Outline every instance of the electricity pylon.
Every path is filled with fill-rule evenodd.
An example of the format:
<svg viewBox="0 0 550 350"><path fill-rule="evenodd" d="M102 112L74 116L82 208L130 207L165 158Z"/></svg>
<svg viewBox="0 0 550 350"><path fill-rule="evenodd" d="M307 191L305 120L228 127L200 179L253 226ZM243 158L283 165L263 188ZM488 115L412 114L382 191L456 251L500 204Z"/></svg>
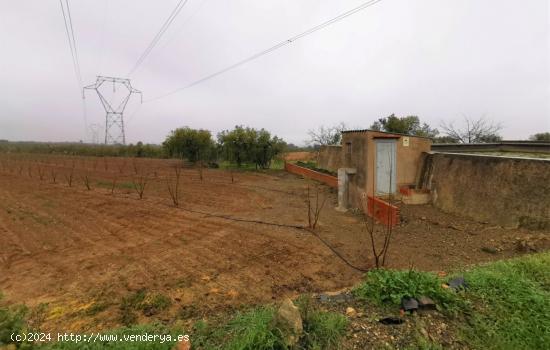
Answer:
<svg viewBox="0 0 550 350"><path fill-rule="evenodd" d="M112 77L98 76L95 84L84 87L84 90L89 89L95 90L106 112L105 127L105 144L125 144L125 135L123 114L127 104L132 94L139 93L141 97L141 101L143 103L142 92L132 87L129 79ZM105 83L113 83L113 92L116 92L116 85L121 85L129 91L121 100L117 108L112 107L116 104L110 105L114 102L109 103L99 88Z"/></svg>

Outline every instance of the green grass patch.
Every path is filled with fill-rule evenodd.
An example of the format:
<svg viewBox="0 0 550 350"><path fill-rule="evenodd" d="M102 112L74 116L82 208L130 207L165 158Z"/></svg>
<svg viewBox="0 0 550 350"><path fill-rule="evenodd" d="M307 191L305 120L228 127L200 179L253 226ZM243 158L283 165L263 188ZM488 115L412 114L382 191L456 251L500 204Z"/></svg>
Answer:
<svg viewBox="0 0 550 350"><path fill-rule="evenodd" d="M26 318L28 311L27 307L21 306L15 306L11 307L7 306L0 306L0 348L4 345L13 343L11 339L11 333L20 334L26 329ZM3 297L0 292L0 303ZM20 343L14 343L20 346L25 345Z"/></svg>
<svg viewBox="0 0 550 350"><path fill-rule="evenodd" d="M440 287L444 281L432 273L415 271L373 270L367 274L365 280L354 289L354 293L357 298L379 305L399 305L403 296L417 297L423 295L432 298L445 313L450 312L453 316L458 315L452 321L461 332L456 335L472 348L495 349L539 349L548 348L550 341L550 253L546 252L482 265L455 273L464 276L469 287L464 291L457 292ZM437 344L420 341L414 346L418 348L438 348Z"/></svg>
<svg viewBox="0 0 550 350"><path fill-rule="evenodd" d="M346 317L340 314L322 311L312 308L311 304L311 300L309 296L303 296L297 300L297 306L299 307L303 322L304 334L300 340L300 345L302 349L337 349L341 339L345 334L348 323Z"/></svg>
<svg viewBox="0 0 550 350"><path fill-rule="evenodd" d="M104 333L100 336L101 340L90 342L85 341L77 342L54 342L36 346L35 348L39 350L72 350L81 349L90 350L113 349L125 350L129 349L136 350L165 350L172 349L176 343L175 339L180 335L185 335L183 331L175 329L171 329L165 326L158 324L147 324L143 325L138 325L130 327L125 327ZM127 338L133 335L139 336L150 335L161 335L165 337L164 339L158 339L155 341L131 341ZM115 336L119 341L112 340ZM171 339L166 338L170 335Z"/></svg>
<svg viewBox="0 0 550 350"><path fill-rule="evenodd" d="M358 299L372 302L378 305L400 305L402 297L414 297L427 296L434 300L441 311L453 314L458 312L459 308L467 306L459 294L449 289L442 288L443 280L433 273L412 270L398 270L376 269L367 273L365 281L359 284L353 291L354 294Z"/></svg>
<svg viewBox="0 0 550 350"><path fill-rule="evenodd" d="M46 343L12 342L11 338L11 334L22 334L26 332L36 332L37 330L32 327L31 323L32 313L24 306L0 306L0 350L6 345L14 344L17 349L60 350L69 350L84 349L89 350L112 349L119 349L123 350L130 349L144 350L163 349L172 349L174 346L178 337L186 334L180 329L172 328L156 323L119 328L108 332L102 333L101 336L93 341L81 340L80 342L70 341L58 341L56 334ZM135 307L141 304L145 298L144 292L140 291L126 298L126 307ZM164 336L153 341L145 341L144 335L157 335ZM136 335L144 338L132 340L125 337ZM90 334L90 332L78 333L79 335ZM115 336L119 340L113 340Z"/></svg>
<svg viewBox="0 0 550 350"><path fill-rule="evenodd" d="M478 348L499 349L540 349L547 348L550 343L550 253L543 253L514 259L492 263L487 265L476 267L466 271L464 275L470 286L467 295L473 302L475 311L469 320L469 325L465 327L464 332L465 339L474 347Z"/></svg>
<svg viewBox="0 0 550 350"><path fill-rule="evenodd" d="M90 307L85 310L85 315L88 316L93 316L106 310L110 305L108 302L104 301L95 301Z"/></svg>
<svg viewBox="0 0 550 350"><path fill-rule="evenodd" d="M272 350L287 349L283 339L283 333L275 327L274 319L276 314L276 309L271 306L264 306L237 313L229 322L213 327L202 321L196 323L191 337L194 348L198 349L251 350ZM295 349L303 349L322 350L337 349L340 341L345 332L347 325L347 320L343 315L322 311L312 308L308 298L300 298L297 303L303 320L303 333Z"/></svg>
<svg viewBox="0 0 550 350"><path fill-rule="evenodd" d="M141 312L146 316L153 316L170 307L172 303L170 298L160 293L154 294L148 294L145 289L141 289L123 298L122 299L119 306L120 312L120 317L119 319L122 324L129 326L137 322L138 317L136 312Z"/></svg>
<svg viewBox="0 0 550 350"><path fill-rule="evenodd" d="M145 299L145 301L140 305L140 309L142 310L145 315L150 316L158 313L168 308L173 304L170 298L160 293L152 295Z"/></svg>
<svg viewBox="0 0 550 350"><path fill-rule="evenodd" d="M284 345L277 330L272 327L275 309L271 307L260 307L244 312L240 312L226 324L215 327L210 327L204 322L200 322L196 324L192 340L193 346L200 349L255 350L284 349Z"/></svg>

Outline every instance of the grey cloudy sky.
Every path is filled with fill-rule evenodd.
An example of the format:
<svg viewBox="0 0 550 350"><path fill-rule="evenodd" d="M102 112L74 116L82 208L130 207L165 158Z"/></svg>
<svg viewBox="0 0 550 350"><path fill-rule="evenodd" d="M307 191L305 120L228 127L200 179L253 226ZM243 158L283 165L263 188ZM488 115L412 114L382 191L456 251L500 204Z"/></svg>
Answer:
<svg viewBox="0 0 550 350"><path fill-rule="evenodd" d="M309 128L343 122L352 127L367 127L376 119L390 114L415 115L434 126L467 116L475 118L483 115L503 124L502 135L508 139L524 139L535 132L550 131L550 9L548 0L384 0L379 3L279 50L191 88L140 106L138 97L128 105L127 140L160 143L170 130L179 126L211 129L214 133L238 124L267 129L293 143L304 143ZM365 1L289 0L190 0L147 59L131 77L133 86L143 91L145 100L167 93L275 44L356 6ZM59 0L0 0L0 138L12 140L75 141L85 138L82 102L74 75ZM96 75L125 76L173 9L178 0L148 1L112 0L71 0L70 5L84 83L94 83ZM88 124L104 122L104 113L96 96L90 93L85 100Z"/></svg>

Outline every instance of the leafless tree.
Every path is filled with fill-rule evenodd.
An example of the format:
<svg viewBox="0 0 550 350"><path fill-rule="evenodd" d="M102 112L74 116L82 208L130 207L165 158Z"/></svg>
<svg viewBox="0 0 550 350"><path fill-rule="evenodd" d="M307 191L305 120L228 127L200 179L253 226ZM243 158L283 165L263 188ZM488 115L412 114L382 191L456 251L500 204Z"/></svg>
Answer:
<svg viewBox="0 0 550 350"><path fill-rule="evenodd" d="M43 181L45 173L44 175L44 169L39 163L37 168L38 174L40 181Z"/></svg>
<svg viewBox="0 0 550 350"><path fill-rule="evenodd" d="M69 187L72 187L73 178L74 174L74 171L71 169L69 172L69 174L65 174L65 179Z"/></svg>
<svg viewBox="0 0 550 350"><path fill-rule="evenodd" d="M83 177L83 182L87 190L91 190L91 181L89 176L87 172L86 172Z"/></svg>
<svg viewBox="0 0 550 350"><path fill-rule="evenodd" d="M54 165L50 170L51 177L52 179L52 183L56 184L57 175L57 171Z"/></svg>
<svg viewBox="0 0 550 350"><path fill-rule="evenodd" d="M149 180L149 177L145 174L139 174L135 176L134 176L132 182L135 190L139 197L139 199L142 199L143 197L146 186Z"/></svg>
<svg viewBox="0 0 550 350"><path fill-rule="evenodd" d="M376 203L373 198L370 216L369 213L369 199L367 193L361 193L361 204L363 212L363 217L365 228L369 235L371 247L374 259L374 264L377 269L386 266L386 259L392 239L394 222L391 222L394 218L392 214L392 169L390 165L389 177L388 205L386 209L387 211L387 222L383 223L383 228L378 229L375 223L375 214L377 210ZM373 180L372 189L373 197L375 192L375 186ZM382 239L382 246L378 243ZM391 165L392 160L390 156L390 163ZM381 235L383 237L377 237Z"/></svg>
<svg viewBox="0 0 550 350"><path fill-rule="evenodd" d="M111 181L111 195L114 195L115 187L116 189L117 180L117 176L114 176Z"/></svg>
<svg viewBox="0 0 550 350"><path fill-rule="evenodd" d="M327 200L327 196L323 196L323 198L320 202L319 194L320 190L318 185L315 186L315 200L314 207L312 204L310 191L310 187L308 184L307 188L306 201L307 207L308 213L307 211L308 221L308 228L313 230L316 228L319 218L321 212Z"/></svg>
<svg viewBox="0 0 550 350"><path fill-rule="evenodd" d="M74 176L75 163L73 159L73 161L71 167L69 171L69 173L64 175L66 180L69 187L72 187L72 184Z"/></svg>
<svg viewBox="0 0 550 350"><path fill-rule="evenodd" d="M174 185L171 184L171 182L170 177L167 177L167 186L169 194L175 207L179 207L179 188L181 173L181 169L178 165L174 165L174 170L175 174Z"/></svg>
<svg viewBox="0 0 550 350"><path fill-rule="evenodd" d="M498 136L498 132L502 129L502 125L486 119L484 116L477 119L471 119L465 116L464 117L464 121L465 125L462 127L455 127L454 122L448 123L442 122L440 126L444 133L453 139L460 143L480 143L496 141L500 140L500 136Z"/></svg>
<svg viewBox="0 0 550 350"><path fill-rule="evenodd" d="M335 145L340 143L341 139L341 132L346 129L346 124L342 122L334 126L330 127L321 126L316 129L311 129L308 131L309 139L305 142L309 145Z"/></svg>

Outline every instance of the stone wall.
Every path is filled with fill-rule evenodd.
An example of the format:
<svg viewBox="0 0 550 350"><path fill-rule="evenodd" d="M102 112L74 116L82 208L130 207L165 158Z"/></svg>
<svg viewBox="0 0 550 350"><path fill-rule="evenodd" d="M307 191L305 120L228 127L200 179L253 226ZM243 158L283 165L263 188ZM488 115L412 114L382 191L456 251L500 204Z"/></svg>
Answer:
<svg viewBox="0 0 550 350"><path fill-rule="evenodd" d="M508 227L524 227L532 229L550 229L550 160L519 158L510 158L489 156L443 153L435 153L427 156L425 161L428 166L424 166L420 178L422 183L432 191L433 204L444 211L466 216L480 221L484 221Z"/></svg>

